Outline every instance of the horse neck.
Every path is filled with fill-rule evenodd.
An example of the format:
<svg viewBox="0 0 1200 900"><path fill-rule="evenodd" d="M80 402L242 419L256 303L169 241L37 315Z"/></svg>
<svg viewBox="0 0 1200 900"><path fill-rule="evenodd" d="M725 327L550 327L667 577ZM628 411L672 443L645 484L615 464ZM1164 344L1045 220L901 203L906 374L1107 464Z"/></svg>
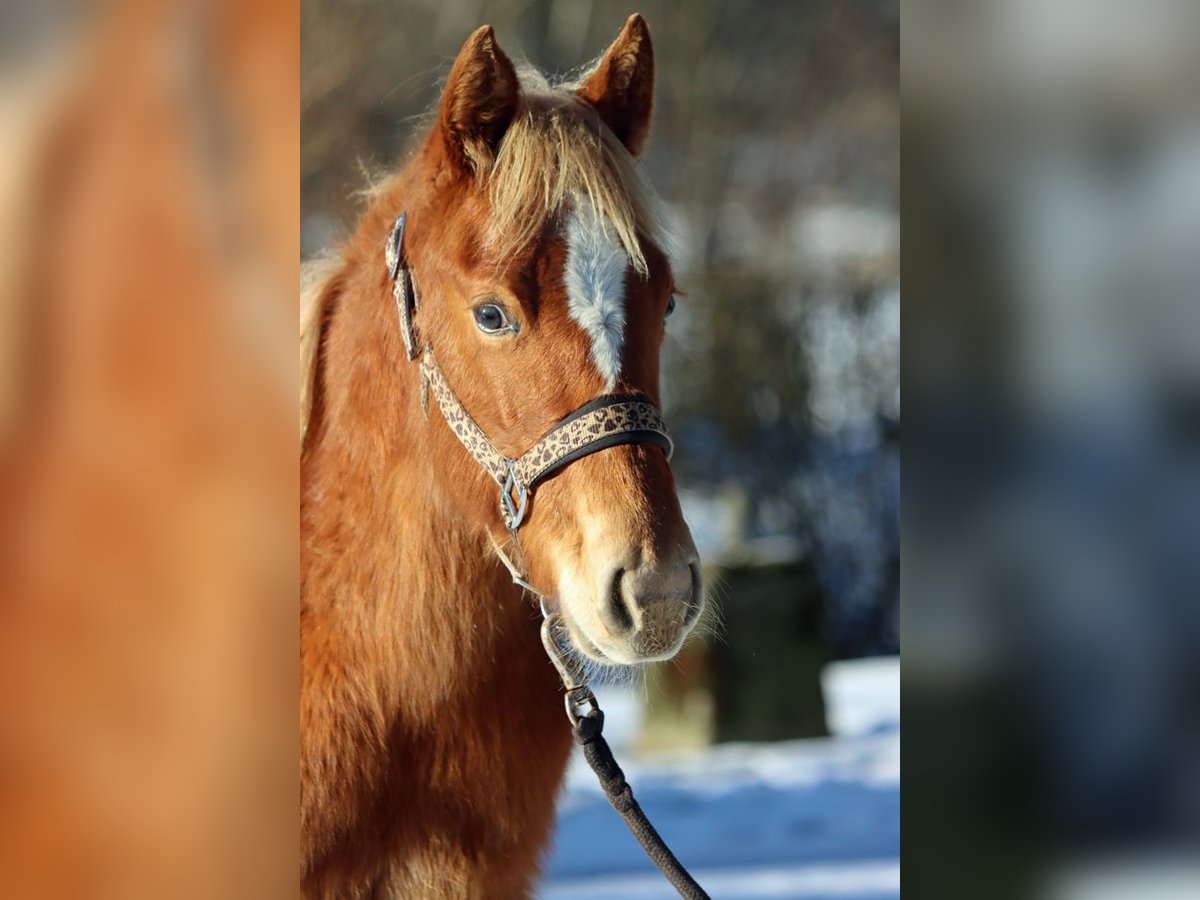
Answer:
<svg viewBox="0 0 1200 900"><path fill-rule="evenodd" d="M499 563L491 555L483 532L464 523L440 488L429 435L436 406L426 414L417 363L406 361L391 296L379 292L379 275L370 266L383 264L377 240L356 241L348 250L343 294L327 335L323 375L321 422L302 465L302 607L310 627L317 624L340 634L343 653L378 690L381 715L397 704L408 705L412 714L433 715L440 703L469 686L472 660L506 655L500 641L515 638L505 619L529 613ZM378 230L367 218L359 235Z"/></svg>

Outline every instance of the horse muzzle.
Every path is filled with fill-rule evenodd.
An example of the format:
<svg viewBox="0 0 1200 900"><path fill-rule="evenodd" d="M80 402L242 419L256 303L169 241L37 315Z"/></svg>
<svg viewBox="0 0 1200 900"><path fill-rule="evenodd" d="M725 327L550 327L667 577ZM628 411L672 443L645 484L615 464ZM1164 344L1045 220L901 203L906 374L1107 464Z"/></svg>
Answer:
<svg viewBox="0 0 1200 900"><path fill-rule="evenodd" d="M703 578L697 555L690 545L665 561L625 561L600 567L593 577L565 579L560 592L561 609L573 641L581 652L599 662L624 665L667 659L675 654L703 610Z"/></svg>

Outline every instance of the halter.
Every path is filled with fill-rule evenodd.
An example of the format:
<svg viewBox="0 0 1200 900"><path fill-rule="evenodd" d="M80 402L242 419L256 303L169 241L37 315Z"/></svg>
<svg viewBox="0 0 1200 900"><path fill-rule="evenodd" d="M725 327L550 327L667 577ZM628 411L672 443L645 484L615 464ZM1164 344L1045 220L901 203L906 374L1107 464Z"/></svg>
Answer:
<svg viewBox="0 0 1200 900"><path fill-rule="evenodd" d="M658 445L670 459L674 448L658 408L642 394L608 394L599 396L564 417L520 457L513 459L501 453L464 407L435 360L432 347L425 345L420 366L423 391L431 389L444 419L472 458L494 479L499 487L501 513L506 527L515 535L525 518L530 493L540 482L571 463L599 451L624 444L649 443ZM386 246L385 254L408 360L416 359L418 345L413 322L418 302L414 280L403 259L403 240L406 216L403 212L397 219Z"/></svg>
<svg viewBox="0 0 1200 900"><path fill-rule="evenodd" d="M499 484L502 520L519 546L517 533L526 516L530 492L541 481L578 459L621 444L650 443L658 445L670 459L674 448L657 407L641 394L608 394L597 397L568 414L516 460L499 451L483 429L473 420L438 366L430 346L424 346L420 367L423 405L431 388L443 417L471 457ZM644 814L602 734L604 715L563 635L565 629L560 611L548 609L549 596L532 585L492 538L495 549L517 585L540 598L542 615L541 638L545 651L558 672L565 690L564 700L573 735L596 774L609 801L651 859L683 897L693 900L709 900L706 894L670 850ZM408 361L417 359L418 345L413 322L419 300L411 271L403 264L403 242L406 214L400 213L384 250Z"/></svg>

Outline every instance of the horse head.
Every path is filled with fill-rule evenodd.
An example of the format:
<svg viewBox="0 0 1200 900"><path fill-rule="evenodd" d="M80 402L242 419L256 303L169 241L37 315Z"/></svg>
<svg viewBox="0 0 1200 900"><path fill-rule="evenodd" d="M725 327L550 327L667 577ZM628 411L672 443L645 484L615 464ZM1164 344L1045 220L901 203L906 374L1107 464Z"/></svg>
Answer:
<svg viewBox="0 0 1200 900"><path fill-rule="evenodd" d="M652 115L653 51L645 22L634 15L600 61L576 83L552 86L534 73L519 73L486 26L472 34L452 66L431 132L419 152L418 174L405 185L404 267L411 274L414 340L436 360L438 377L498 452L514 461L576 411L598 397L634 398L643 409L659 405L659 352L675 293L659 203L636 167ZM676 652L704 605L698 554L682 515L666 453L652 442L617 443L561 466L530 491L520 529L509 529L496 498L496 486L442 416L428 415L436 492L448 513L489 535L496 546L520 553L531 580L556 596L574 645L600 662L627 664L669 657Z"/></svg>

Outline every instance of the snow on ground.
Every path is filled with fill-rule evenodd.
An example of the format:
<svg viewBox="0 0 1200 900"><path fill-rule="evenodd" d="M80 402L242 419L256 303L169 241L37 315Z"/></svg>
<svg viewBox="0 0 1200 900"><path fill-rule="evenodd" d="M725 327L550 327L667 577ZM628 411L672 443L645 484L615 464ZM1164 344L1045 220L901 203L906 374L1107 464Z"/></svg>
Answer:
<svg viewBox="0 0 1200 900"><path fill-rule="evenodd" d="M834 738L764 744L728 744L665 756L635 759L627 748L616 753L646 813L677 855L716 900L743 898L836 898L840 900L881 900L899 897L899 662L895 658L833 664L823 680ZM593 774L578 754L573 760L560 806L556 843L539 896L547 900L592 900L596 898L668 898L677 896L648 861L615 812L608 805ZM599 694L602 706L613 709L613 737L623 744L636 724L636 701L611 690Z"/></svg>
<svg viewBox="0 0 1200 900"><path fill-rule="evenodd" d="M899 728L900 692L900 666L898 657L880 657L874 658L834 662L827 665L822 674L822 691L826 701L826 717L830 731L836 736L859 736L878 731L891 731Z"/></svg>

